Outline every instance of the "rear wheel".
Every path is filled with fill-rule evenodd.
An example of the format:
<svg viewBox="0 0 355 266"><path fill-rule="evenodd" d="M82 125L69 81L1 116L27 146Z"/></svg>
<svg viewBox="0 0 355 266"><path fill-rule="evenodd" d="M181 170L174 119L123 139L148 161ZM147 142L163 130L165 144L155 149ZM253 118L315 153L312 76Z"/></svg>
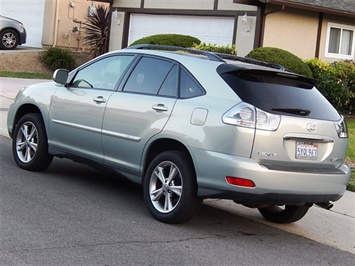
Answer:
<svg viewBox="0 0 355 266"><path fill-rule="evenodd" d="M202 199L197 197L197 190L196 175L191 161L185 153L178 151L166 151L155 157L149 166L144 179L144 198L149 211L154 218L162 222L169 223L181 223L186 222L192 218L198 211L202 203Z"/></svg>
<svg viewBox="0 0 355 266"><path fill-rule="evenodd" d="M40 171L46 169L50 164L53 158L54 157L48 154L48 148L47 137L44 125L42 119L40 115L35 113L31 113L24 116L20 119L15 128L12 145L13 156L18 166L23 169L33 171Z"/></svg>
<svg viewBox="0 0 355 266"><path fill-rule="evenodd" d="M15 31L11 29L7 29L3 31L2 31L0 35L0 48L6 50L10 50L14 49L18 46L19 42L19 37L16 31Z"/></svg>
<svg viewBox="0 0 355 266"><path fill-rule="evenodd" d="M276 205L272 205L267 207L261 208L258 209L262 216L267 220L277 223L292 223L297 221L304 217L305 215L308 211L309 207L304 205L299 206L293 205L286 205L282 206Z"/></svg>

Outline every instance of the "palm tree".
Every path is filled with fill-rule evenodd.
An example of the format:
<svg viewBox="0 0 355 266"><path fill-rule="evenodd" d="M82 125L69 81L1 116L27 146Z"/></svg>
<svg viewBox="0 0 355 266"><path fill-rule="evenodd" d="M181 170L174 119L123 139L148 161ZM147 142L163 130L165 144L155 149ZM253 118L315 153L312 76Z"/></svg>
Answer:
<svg viewBox="0 0 355 266"><path fill-rule="evenodd" d="M110 9L106 7L101 5L96 7L96 10L90 15L85 18L84 26L83 27L86 31L86 36L84 37L85 43L90 49L90 54L93 54L94 57L96 57L107 52L108 52L109 37L109 33L111 20L111 15L109 10Z"/></svg>

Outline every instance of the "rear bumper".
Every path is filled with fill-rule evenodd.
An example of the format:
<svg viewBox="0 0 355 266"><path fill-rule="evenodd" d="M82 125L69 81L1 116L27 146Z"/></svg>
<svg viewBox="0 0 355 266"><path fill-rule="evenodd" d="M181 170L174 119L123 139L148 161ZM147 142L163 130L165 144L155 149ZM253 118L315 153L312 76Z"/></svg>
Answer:
<svg viewBox="0 0 355 266"><path fill-rule="evenodd" d="M348 166L344 165L337 169L320 170L295 168L290 170L266 167L257 163L252 159L214 152L202 150L194 149L192 153L197 175L198 189L198 196L204 198L219 198L232 199L239 203L246 204L265 204L294 205L308 203L318 203L339 200L344 193L350 177L351 172ZM226 176L231 176L243 178L251 180L255 183L255 188L250 188L232 185L226 182Z"/></svg>
<svg viewBox="0 0 355 266"><path fill-rule="evenodd" d="M320 195L296 194L268 193L259 195L258 194L244 193L240 193L221 191L218 192L215 190L210 194L211 190L204 188L198 191L202 193L201 197L206 198L218 198L229 199L233 200L237 203L247 205L256 205L254 206L263 205L303 205L309 203L320 204L338 200L343 196L338 194L330 195L332 194ZM211 196L205 196L209 195Z"/></svg>

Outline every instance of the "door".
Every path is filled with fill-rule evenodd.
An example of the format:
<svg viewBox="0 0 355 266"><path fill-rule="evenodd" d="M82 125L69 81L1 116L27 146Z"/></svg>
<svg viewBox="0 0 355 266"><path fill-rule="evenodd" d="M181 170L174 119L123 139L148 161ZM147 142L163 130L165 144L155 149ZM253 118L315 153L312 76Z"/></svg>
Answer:
<svg viewBox="0 0 355 266"><path fill-rule="evenodd" d="M161 59L146 56L141 58L124 85L122 91L114 93L109 100L104 117L102 136L103 140L103 146L105 157L105 162L129 171L139 172L143 150L149 139L160 132L167 122L170 116L177 98L178 82L178 66L171 62Z"/></svg>
<svg viewBox="0 0 355 266"><path fill-rule="evenodd" d="M58 89L53 97L50 113L50 140L52 145L64 151L90 159L102 161L103 159L101 137L101 130L103 117L106 105L110 97L116 88L119 81L125 70L133 57L132 55L117 55L103 58L79 70L67 87L62 87Z"/></svg>

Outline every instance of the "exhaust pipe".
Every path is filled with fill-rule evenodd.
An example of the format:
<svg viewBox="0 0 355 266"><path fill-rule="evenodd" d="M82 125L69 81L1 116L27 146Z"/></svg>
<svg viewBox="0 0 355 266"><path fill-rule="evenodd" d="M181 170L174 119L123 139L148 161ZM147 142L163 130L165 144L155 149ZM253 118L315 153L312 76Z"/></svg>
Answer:
<svg viewBox="0 0 355 266"><path fill-rule="evenodd" d="M317 203L315 204L322 208L329 210L334 206L332 203L328 202L325 202L321 203Z"/></svg>

